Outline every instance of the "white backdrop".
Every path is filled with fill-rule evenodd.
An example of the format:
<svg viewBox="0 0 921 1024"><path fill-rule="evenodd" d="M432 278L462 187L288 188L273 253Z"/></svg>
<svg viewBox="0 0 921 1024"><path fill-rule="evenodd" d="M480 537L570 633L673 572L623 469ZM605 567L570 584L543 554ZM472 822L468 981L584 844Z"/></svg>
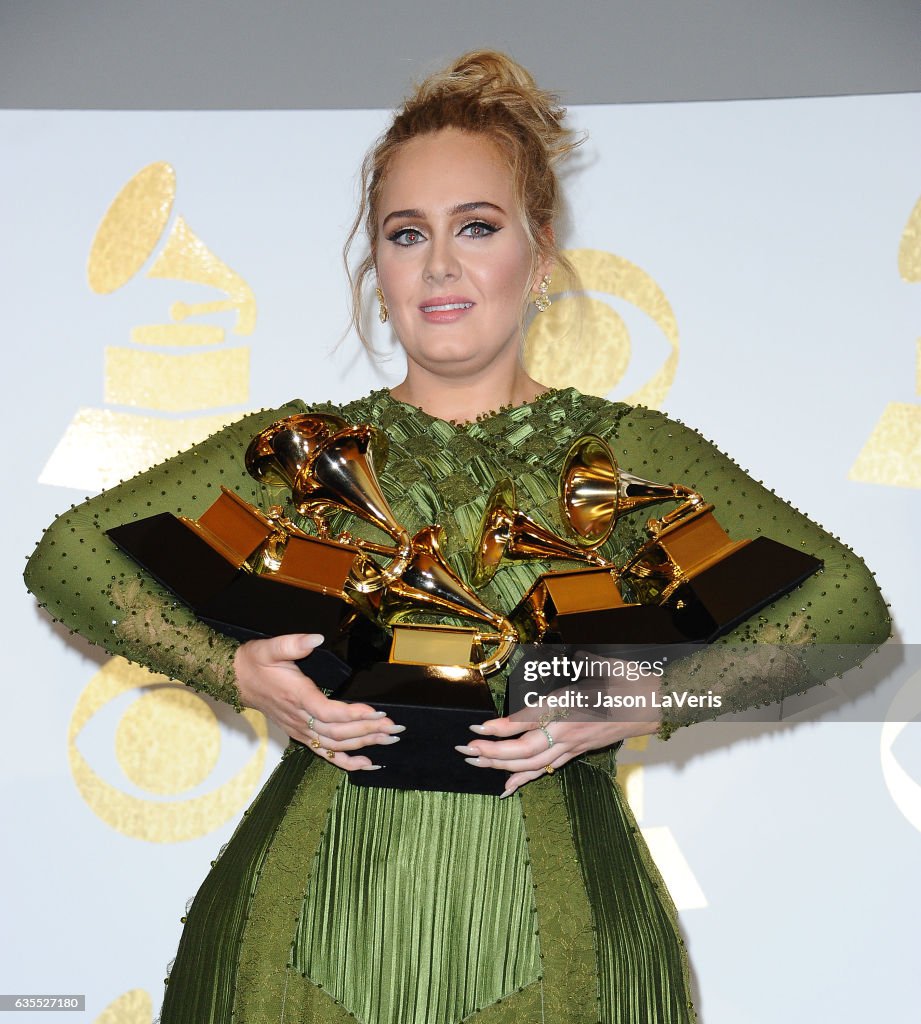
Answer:
<svg viewBox="0 0 921 1024"><path fill-rule="evenodd" d="M256 784L246 765L267 776L280 748L215 704L216 719L185 708L193 742L214 755L180 793L151 793L151 773L176 747L140 757L152 734L135 712L139 681L48 622L22 588L19 569L45 522L112 476L135 470L205 416L225 417L295 397L342 400L400 379L398 355L375 368L351 337L334 350L348 317L339 250L354 208L355 172L367 144L386 121L384 112L125 113L0 111L0 253L8 390L6 403L8 572L3 581L9 652L1 761L5 818L2 992L85 992L87 1022L148 1024L159 1009L165 965L175 952L182 912ZM622 316L631 336L624 377L603 382L611 398L634 396L677 353L660 389L662 408L701 429L749 470L852 545L877 572L904 643L920 640L915 524L921 511L921 342L921 214L908 223L921 193L921 95L576 109L573 119L591 135L568 182L567 248L601 251L638 281L654 281L673 310L677 334L620 295L592 294ZM915 881L921 848L921 748L918 725L826 721L795 726L703 725L626 753L628 793L681 910L706 1024L914 1019L921 992L915 958L921 895ZM85 267L99 223L112 200L142 168L161 161L174 168L176 188L167 233L181 217L233 277L255 324L239 335L237 313L213 310L183 321L225 329L199 348L178 347L175 333L153 345L136 328L170 322L170 303L224 299L213 287L185 280L153 279L146 273L163 252L162 237L135 275L107 295L91 290ZM179 409L165 408L191 378L189 356L199 357L198 400ZM155 804L171 803L184 838L160 825ZM108 701L105 682L123 679L126 691ZM213 280L232 281L205 256Z"/></svg>

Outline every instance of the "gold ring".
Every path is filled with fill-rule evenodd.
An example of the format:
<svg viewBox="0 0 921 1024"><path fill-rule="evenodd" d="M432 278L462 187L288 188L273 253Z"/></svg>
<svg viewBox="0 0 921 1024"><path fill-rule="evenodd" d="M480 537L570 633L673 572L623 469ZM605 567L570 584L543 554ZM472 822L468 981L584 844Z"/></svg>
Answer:
<svg viewBox="0 0 921 1024"><path fill-rule="evenodd" d="M555 768L551 765L546 765L544 770L546 774L551 775L555 773Z"/></svg>
<svg viewBox="0 0 921 1024"><path fill-rule="evenodd" d="M324 753L330 760L335 759L336 755L336 751L325 749Z"/></svg>
<svg viewBox="0 0 921 1024"><path fill-rule="evenodd" d="M307 725L307 730L313 729L315 720L315 716L311 715L308 720Z"/></svg>
<svg viewBox="0 0 921 1024"><path fill-rule="evenodd" d="M311 741L311 748L315 749L319 748L321 744L319 738L316 738Z"/></svg>

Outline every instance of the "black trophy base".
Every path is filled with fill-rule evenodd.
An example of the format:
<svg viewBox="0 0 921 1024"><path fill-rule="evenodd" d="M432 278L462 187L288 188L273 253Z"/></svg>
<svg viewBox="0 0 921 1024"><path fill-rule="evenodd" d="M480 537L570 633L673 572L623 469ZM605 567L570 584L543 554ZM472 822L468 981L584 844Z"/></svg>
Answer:
<svg viewBox="0 0 921 1024"><path fill-rule="evenodd" d="M768 605L793 590L824 565L820 559L766 537L758 537L678 587L669 599L678 628L691 640L708 643L727 633Z"/></svg>
<svg viewBox="0 0 921 1024"><path fill-rule="evenodd" d="M599 607L599 596L594 588L605 579L602 570L581 570L544 574L510 616L524 643L576 649L583 646L605 657L644 657L657 652L663 654L679 645L707 644L727 633L766 606L791 591L823 566L821 560L766 537L758 537L678 586L665 602L621 603L619 593L615 593L610 607Z"/></svg>
<svg viewBox="0 0 921 1024"><path fill-rule="evenodd" d="M242 641L292 633L322 633L324 644L297 665L320 686L329 690L341 684L353 671L340 653L342 629L354 610L339 596L317 592L238 569L171 513L164 513L108 530L111 540L215 630Z"/></svg>
<svg viewBox="0 0 921 1024"><path fill-rule="evenodd" d="M523 643L571 646L609 644L630 648L665 645L688 641L671 611L657 604L625 603L609 568L593 568L546 573L539 578L512 613L511 618Z"/></svg>
<svg viewBox="0 0 921 1024"><path fill-rule="evenodd" d="M398 744L364 747L360 752L382 767L378 770L349 772L349 781L355 785L380 788L473 793L499 796L504 790L509 773L497 769L473 767L453 747L468 744L476 737L468 727L499 717L481 672L450 667L381 662L359 672L333 694L334 699L369 704L377 710L385 711L394 722L406 726Z"/></svg>
<svg viewBox="0 0 921 1024"><path fill-rule="evenodd" d="M106 533L114 543L186 604L195 609L225 589L239 574L240 570L209 545L171 513L162 513L157 515L109 529Z"/></svg>
<svg viewBox="0 0 921 1024"><path fill-rule="evenodd" d="M658 605L627 604L618 607L580 612L552 613L545 628L530 642L554 645L612 645L627 648L655 646L687 642L689 638L678 625L670 609Z"/></svg>

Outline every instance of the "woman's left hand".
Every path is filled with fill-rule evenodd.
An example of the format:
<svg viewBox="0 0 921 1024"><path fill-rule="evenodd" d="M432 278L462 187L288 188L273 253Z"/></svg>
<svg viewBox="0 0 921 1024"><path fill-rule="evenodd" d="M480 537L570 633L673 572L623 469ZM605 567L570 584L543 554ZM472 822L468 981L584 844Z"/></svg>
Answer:
<svg viewBox="0 0 921 1024"><path fill-rule="evenodd" d="M474 728L480 737L497 737L497 739L473 739L468 745L454 747L469 763L478 767L489 767L511 772L502 797L509 796L526 783L562 766L585 752L606 747L626 738L655 733L660 722L575 721L570 719L556 718L552 718L542 729L539 721L530 722L507 717L492 719ZM545 730L549 733L554 742L550 745Z"/></svg>

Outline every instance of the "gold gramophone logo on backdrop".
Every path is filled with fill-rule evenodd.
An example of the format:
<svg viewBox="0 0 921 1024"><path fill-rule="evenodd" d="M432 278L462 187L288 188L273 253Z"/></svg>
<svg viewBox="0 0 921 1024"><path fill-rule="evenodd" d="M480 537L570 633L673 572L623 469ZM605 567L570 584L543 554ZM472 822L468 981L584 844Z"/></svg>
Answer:
<svg viewBox="0 0 921 1024"><path fill-rule="evenodd" d="M856 481L903 487L921 488L921 403L889 402L866 443L851 468L849 478ZM921 283L921 197L909 216L901 237L898 254L898 267L901 278L908 283ZM921 337L916 342L915 365L915 392L921 397Z"/></svg>
<svg viewBox="0 0 921 1024"><path fill-rule="evenodd" d="M251 335L256 322L256 298L246 281L211 251L174 210L176 171L166 162L155 162L137 172L117 194L101 221L90 248L87 272L91 290L106 296L143 277L179 282L186 293L203 287L217 293L197 302L183 301L180 293L161 322L131 327L130 344L105 347L104 396L108 408L80 408L39 476L42 483L86 489L106 488L199 441L240 415L249 398L249 347L229 344L225 325L197 319L233 314L230 334ZM221 730L211 705L189 689L116 657L95 674L80 695L69 725L68 756L75 784L92 811L112 828L132 837L154 842L177 842L206 834L237 815L248 804L261 776L267 750L267 728L263 716L249 711L243 716L257 741L256 749L230 779L203 793L220 760ZM116 760L137 795L105 780L93 767L76 742L82 731L104 706L130 692L138 694L122 714L114 736Z"/></svg>
<svg viewBox="0 0 921 1024"><path fill-rule="evenodd" d="M172 217L176 186L176 173L168 163L158 161L142 169L120 190L100 223L90 249L87 272L89 285L98 295L108 295L127 285L147 267L145 277L175 281L191 286L205 286L220 293L219 299L195 303L177 300L168 308L169 322L133 326L129 344L105 347L104 394L107 409L80 408L39 477L41 483L85 489L106 488L192 445L241 413L200 415L205 410L242 408L249 399L249 346L228 345L226 328L217 323L188 322L193 318L229 312L236 314L230 333L250 335L255 327L256 305L254 294L244 279L221 260L192 231L182 216ZM123 412L124 407L148 411L135 413Z"/></svg>
<svg viewBox="0 0 921 1024"><path fill-rule="evenodd" d="M142 989L134 989L124 993L111 1002L106 1007L94 1020L92 1024L150 1024L154 1014L153 1003L149 993Z"/></svg>
<svg viewBox="0 0 921 1024"><path fill-rule="evenodd" d="M584 393L606 397L624 377L632 358L631 336L625 320L608 301L593 297L592 293L625 301L649 317L663 334L668 346L665 358L644 383L623 399L630 403L659 408L675 380L679 355L679 338L676 317L662 289L646 271L622 257L606 251L576 248L564 252L577 274L579 282L574 282L561 269L554 273L550 288L554 303L531 323L525 341L524 359L529 373L537 379L557 388L575 387Z"/></svg>

